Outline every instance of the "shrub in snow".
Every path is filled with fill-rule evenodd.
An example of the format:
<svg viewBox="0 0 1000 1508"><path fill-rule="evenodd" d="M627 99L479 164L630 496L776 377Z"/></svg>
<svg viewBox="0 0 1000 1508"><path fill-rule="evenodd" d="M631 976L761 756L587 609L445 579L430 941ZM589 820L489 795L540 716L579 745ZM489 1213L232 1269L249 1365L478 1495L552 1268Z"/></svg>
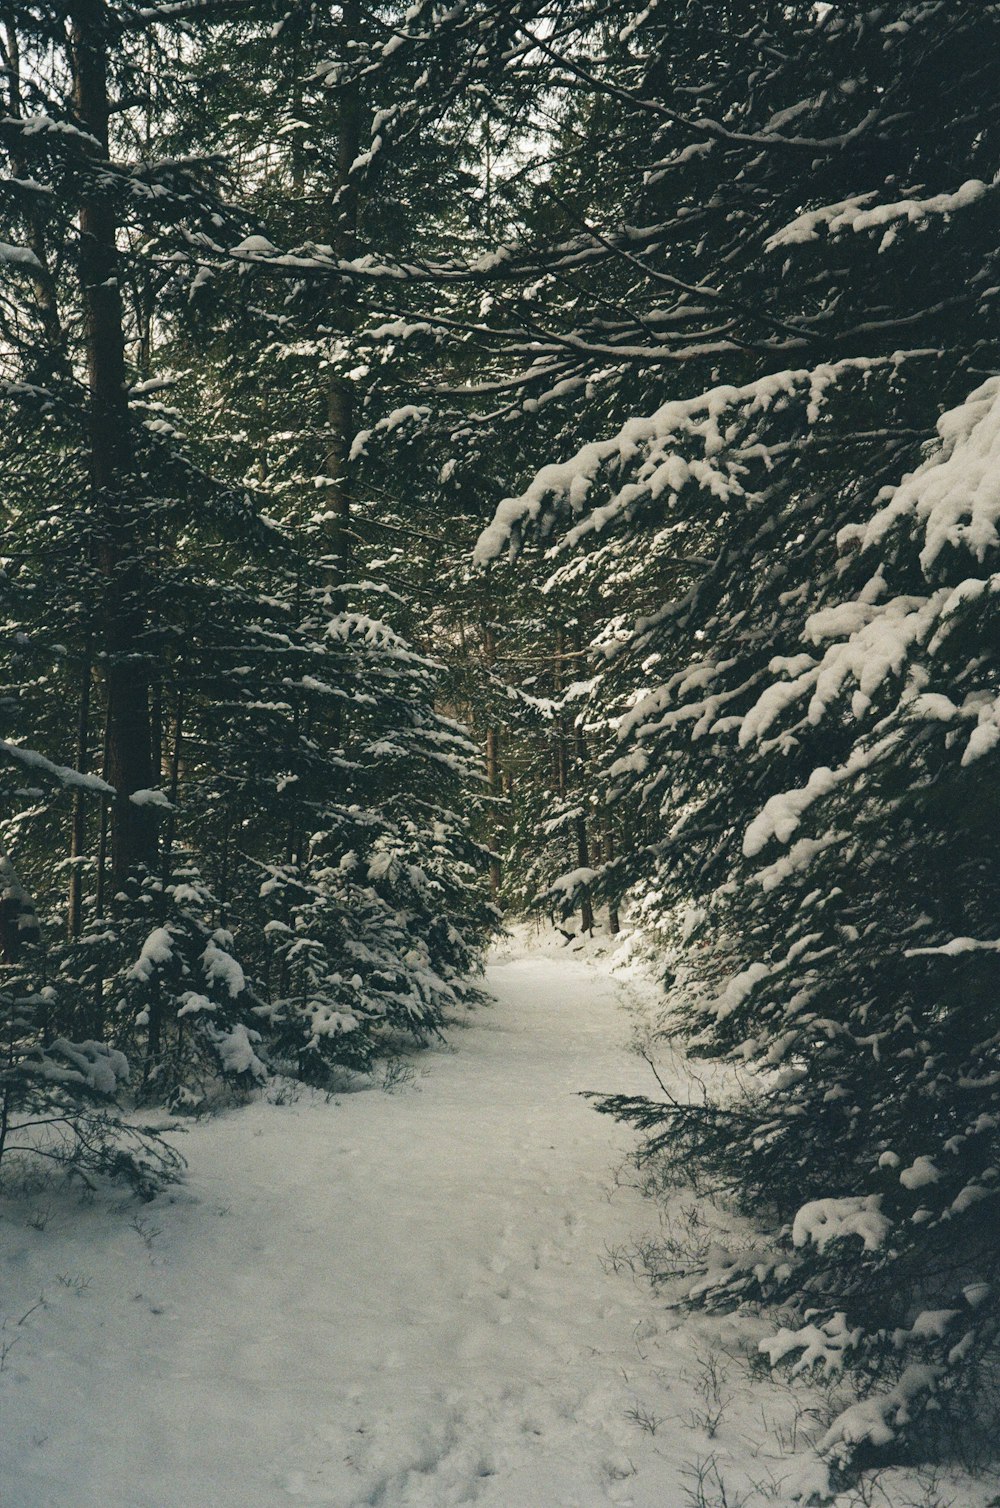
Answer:
<svg viewBox="0 0 1000 1508"><path fill-rule="evenodd" d="M118 1112L118 1101L130 1080L129 1063L122 1052L100 1040L70 1040L52 1030L61 1013L58 987L37 983L47 972L32 901L7 859L0 855L0 905L3 909L4 929L0 960L0 1171L9 1157L35 1157L54 1162L91 1184L100 1175L123 1179L143 1195L178 1176L182 1159L158 1137L126 1123Z"/></svg>
<svg viewBox="0 0 1000 1508"><path fill-rule="evenodd" d="M364 1069L402 1033L419 1043L440 1032L445 1011L476 993L469 977L477 967L476 953L462 924L463 890L474 883L475 859L470 847L464 866L450 845L462 842L460 827L448 811L429 808L423 818L358 813L342 822L333 853L330 833L315 834L301 863L273 866L261 889L261 901L271 915L264 929L270 944L271 1001L257 1013L273 1045L276 1063L295 1075L322 1083L333 1063Z"/></svg>
<svg viewBox="0 0 1000 1508"><path fill-rule="evenodd" d="M652 1142L677 1162L693 1155L745 1204L786 1219L787 1262L729 1290L733 1299L752 1293L848 1324L852 1344L817 1349L817 1319L783 1331L773 1357L829 1367L830 1354L890 1383L828 1433L823 1447L841 1463L858 1447L887 1447L902 1440L929 1401L939 1406L995 1345L999 1311L988 1284L995 1270L1000 1110L993 1003L998 983L995 926L1000 890L991 837L997 806L989 717L998 684L992 570L996 551L971 524L985 497L998 397L991 382L940 423L940 442L912 474L886 490L863 529L846 524L812 559L817 573L798 623L771 613L780 635L749 656L721 615L714 621L727 640L703 675L680 673L628 735L659 751L681 811L673 851L683 875L695 878L699 860L717 867L677 969L694 1049L755 1068L733 1103L692 1110L617 1099L607 1107L655 1130ZM952 515L946 560L931 546L943 533L940 509ZM747 782L726 788L726 767L740 759ZM765 622L769 594L760 590L755 621ZM704 741L681 742L702 720Z"/></svg>
<svg viewBox="0 0 1000 1508"><path fill-rule="evenodd" d="M233 790L225 814L206 802L208 823L224 815L233 823L227 884L237 946L259 983L252 1014L273 1066L320 1083L335 1065L364 1069L401 1032L420 1043L439 1031L446 1010L475 993L469 977L478 970L480 947L495 919L479 885L486 854L474 840L459 797L478 777L476 751L461 727L434 709L440 667L416 651L387 622L354 612L335 612L328 590L316 585L305 613L300 599L271 597L258 660L248 654L246 710L236 705L222 737ZM270 642L279 625L286 648L278 654ZM268 738L260 737L260 717L266 718Z"/></svg>
<svg viewBox="0 0 1000 1508"><path fill-rule="evenodd" d="M68 942L53 938L50 945L63 997L61 1019L93 1024L126 1055L132 1068L132 1094L191 1109L218 1085L248 1088L265 1077L265 1066L257 1051L262 1039L253 1011L260 1003L237 958L233 935L217 925L219 903L191 864L176 869L167 885L149 877L117 897L112 914Z"/></svg>

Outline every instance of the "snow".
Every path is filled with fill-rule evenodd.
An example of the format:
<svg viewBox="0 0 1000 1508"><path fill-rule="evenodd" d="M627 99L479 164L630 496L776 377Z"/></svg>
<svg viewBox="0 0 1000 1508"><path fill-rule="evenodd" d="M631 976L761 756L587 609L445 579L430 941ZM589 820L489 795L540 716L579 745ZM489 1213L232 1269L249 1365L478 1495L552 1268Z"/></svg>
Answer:
<svg viewBox="0 0 1000 1508"><path fill-rule="evenodd" d="M772 409L779 401L801 393L808 394L810 423L816 420L828 389L848 374L862 374L896 359L846 358L836 363L772 374L740 387L722 385L690 399L667 401L650 416L629 418L615 436L583 445L571 459L541 467L523 494L502 499L491 522L479 536L474 559L481 565L501 555L521 528L538 520L549 499L566 500L574 511L581 512L591 487L605 467L630 463L643 454L636 481L627 483L567 534L564 545L572 547L588 532L598 532L644 499L684 486L689 479L722 500L743 495L736 468L721 469L720 457L725 455L728 442L719 425L738 416L745 422ZM704 459L679 456L673 446L693 440L701 444Z"/></svg>
<svg viewBox="0 0 1000 1508"><path fill-rule="evenodd" d="M960 1316L961 1311L955 1309L923 1310L916 1318L909 1330L897 1330L893 1335L894 1344L898 1347L902 1347L912 1340L931 1340L944 1338L953 1321Z"/></svg>
<svg viewBox="0 0 1000 1508"><path fill-rule="evenodd" d="M938 1181L940 1174L934 1163L927 1156L918 1156L910 1167L903 1170L899 1176L899 1181L906 1189L911 1191L916 1190Z"/></svg>
<svg viewBox="0 0 1000 1508"><path fill-rule="evenodd" d="M977 202L989 191L989 186L981 180L969 179L954 192L937 194L924 199L911 198L878 205L871 204L877 195L872 191L803 213L768 239L764 250L772 252L788 246L818 240L819 226L825 226L831 236L847 231L858 232L888 226L897 221L917 223L931 216L946 216Z"/></svg>
<svg viewBox="0 0 1000 1508"><path fill-rule="evenodd" d="M759 961L755 961L728 981L725 988L713 1006L713 1011L717 1019L722 1021L740 1007L753 991L757 984L770 977L773 971L771 966Z"/></svg>
<svg viewBox="0 0 1000 1508"><path fill-rule="evenodd" d="M672 1508L688 1501L695 1463L713 1457L730 1499L751 1508L805 1501L828 1490L828 1468L812 1448L789 1458L778 1441L800 1433L810 1386L747 1380L744 1358L757 1352L767 1330L752 1314L689 1314L672 1304L693 1286L691 1274L659 1294L633 1273L627 1251L657 1224L657 1211L620 1171L632 1134L592 1109L579 1090L652 1091L648 1070L627 1041L650 1026L661 1001L633 966L614 979L592 944L550 933L547 952L509 947L487 974L496 1003L454 1021L451 1042L410 1061L392 1093L348 1084L333 1100L293 1086L262 1091L249 1107L189 1124L179 1144L190 1161L187 1183L146 1205L52 1186L40 1195L9 1193L0 1208L7 1271L0 1306L0 1344L11 1342L0 1377L0 1467L4 1508L162 1508L168 1503L226 1508L445 1508L473 1502L484 1508ZM890 1427L916 1376L905 1373L898 1396L840 1414L829 1441ZM710 1432L706 1419L707 1364L721 1368L723 1404ZM832 1320L813 1339L832 1355L850 1339ZM672 1092L683 1093L682 1066L666 1052L659 1063ZM250 1035L230 1034L234 1058L252 1067ZM960 1501L981 1508L989 1494L970 1488Z"/></svg>
<svg viewBox="0 0 1000 1508"><path fill-rule="evenodd" d="M979 562L998 548L997 524L1000 519L1000 377L992 377L974 390L962 405L942 415L937 426L942 448L895 488L886 489L882 507L866 525L848 525L837 538L842 549L858 542L864 550L878 545L900 521L908 521L925 539L919 562L928 575L946 546L967 551Z"/></svg>
<svg viewBox="0 0 1000 1508"><path fill-rule="evenodd" d="M599 872L593 868L585 867L580 867L556 877L545 892L545 896L571 898L582 888L592 885L599 877Z"/></svg>
<svg viewBox="0 0 1000 1508"><path fill-rule="evenodd" d="M5 1420L0 1449L6 1508L161 1508L169 1502L244 1508L448 1505L462 1502L556 1508L630 1502L650 1508L681 1496L665 1488L699 1445L676 1420L649 1437L624 1415L638 1402L664 1415L673 1409L655 1375L658 1339L677 1323L644 1288L605 1271L601 1257L645 1212L638 1194L624 1189L609 1203L608 1183L629 1136L579 1098L580 1089L645 1083L644 1071L620 1044L628 1026L608 978L562 953L557 958L511 958L490 973L499 1004L455 1032L457 1052L429 1052L414 1083L395 1092L346 1094L334 1106L307 1095L288 1105L261 1104L192 1127L182 1144L191 1164L187 1187L128 1218L68 1204L43 1232L20 1222L6 1227L12 1279L2 1307L15 1322L45 1290L47 1305L24 1324L1 1382ZM693 1359L690 1345L673 1349L675 1371ZM673 1466L652 1450L666 1439Z"/></svg>
<svg viewBox="0 0 1000 1508"><path fill-rule="evenodd" d="M214 933L201 956L201 962L207 981L211 984L217 984L225 988L232 999L238 996L246 989L246 979L242 968L227 950L233 946L233 939L230 933L220 930Z"/></svg>
<svg viewBox="0 0 1000 1508"><path fill-rule="evenodd" d="M906 1368L896 1386L884 1393L874 1395L847 1408L834 1422L820 1443L820 1450L836 1457L841 1451L846 1458L860 1443L869 1442L876 1447L890 1444L895 1437L895 1427L910 1419L913 1401L932 1391L941 1370L928 1365L914 1365Z"/></svg>
<svg viewBox="0 0 1000 1508"><path fill-rule="evenodd" d="M166 927L157 927L149 935L144 942L138 959L130 971L131 975L145 983L149 983L153 978L157 968L169 963L173 956L173 936Z"/></svg>
<svg viewBox="0 0 1000 1508"><path fill-rule="evenodd" d="M197 1014L203 1011L214 1012L217 1008L216 1004L206 996L195 991L185 991L180 995L181 1005L177 1012L178 1019L188 1015Z"/></svg>
<svg viewBox="0 0 1000 1508"><path fill-rule="evenodd" d="M0 755L10 759L33 771L44 773L66 787L77 788L104 795L115 796L114 787L97 776L81 773L71 768L53 763L38 752L4 740L0 740Z"/></svg>
<svg viewBox="0 0 1000 1508"><path fill-rule="evenodd" d="M860 746L855 748L844 765L832 770L828 767L820 767L812 772L805 786L772 796L748 826L743 839L743 854L750 859L760 853L773 838L786 845L800 824L804 815L813 804L853 777L874 765L896 745L898 735L891 735L868 747Z"/></svg>
<svg viewBox="0 0 1000 1508"><path fill-rule="evenodd" d="M961 758L961 766L966 767L994 749L1000 741L1000 699L991 701L979 709L977 726L972 732Z"/></svg>
<svg viewBox="0 0 1000 1508"><path fill-rule="evenodd" d="M33 114L23 116L16 122L25 136L44 134L62 135L93 148L100 148L100 143L96 137L64 120L56 119L44 112L37 112Z"/></svg>
<svg viewBox="0 0 1000 1508"><path fill-rule="evenodd" d="M129 1065L123 1054L100 1043L92 1041L73 1043L64 1038L58 1038L50 1044L38 1069L39 1076L49 1081L83 1084L98 1094L112 1094L129 1079Z"/></svg>
<svg viewBox="0 0 1000 1508"><path fill-rule="evenodd" d="M278 256L278 250L264 235L255 234L247 237L231 249L233 254L253 256Z"/></svg>
<svg viewBox="0 0 1000 1508"><path fill-rule="evenodd" d="M26 267L32 270L43 271L42 265L35 253L29 249L0 241L0 265L17 265Z"/></svg>
<svg viewBox="0 0 1000 1508"><path fill-rule="evenodd" d="M797 790L779 793L769 799L758 815L747 828L743 841L743 852L746 857L752 857L759 853L773 837L783 844L789 842L803 815L814 802L835 789L838 782L837 776L829 767L820 767L812 772L805 786Z"/></svg>
<svg viewBox="0 0 1000 1508"><path fill-rule="evenodd" d="M949 957L956 956L975 951L1000 951L1000 940L978 940L967 937L956 937L941 946L910 949L905 951L904 957L929 956L937 955Z"/></svg>
<svg viewBox="0 0 1000 1508"><path fill-rule="evenodd" d="M816 722L829 703L836 697L849 674L855 678L866 706L888 675L898 674L906 662L908 649L927 635L936 615L924 599L902 596L880 605L852 601L812 615L805 625L805 636L814 643L843 636L848 641L826 655L816 678L816 690L810 708L810 720Z"/></svg>
<svg viewBox="0 0 1000 1508"><path fill-rule="evenodd" d="M140 806L149 806L166 810L174 810L173 806L163 791L157 788L150 788L137 790L131 793L128 798L131 803Z"/></svg>
<svg viewBox="0 0 1000 1508"><path fill-rule="evenodd" d="M814 859L831 847L847 841L850 835L845 832L831 832L818 839L804 838L798 840L772 864L755 872L753 879L767 893L780 887L787 879L808 869Z"/></svg>
<svg viewBox="0 0 1000 1508"><path fill-rule="evenodd" d="M787 709L811 692L807 713L810 722L818 725L850 679L857 683L851 705L854 718L861 720L886 679L902 674L913 646L924 644L942 618L955 593L946 587L928 597L900 596L879 604L862 601L846 602L813 614L805 624L805 636L813 645L844 635L844 642L831 645L818 664L813 661L792 681L779 681L765 689L740 722L739 742L742 747L761 738ZM943 709L933 699L919 709L923 715L940 716ZM992 707L980 714L984 724L992 714Z"/></svg>
<svg viewBox="0 0 1000 1508"><path fill-rule="evenodd" d="M772 1367L800 1352L790 1374L794 1377L818 1369L829 1375L836 1375L842 1372L850 1351L857 1347L863 1336L862 1328L848 1328L844 1312L837 1312L821 1325L809 1324L797 1330L782 1328L773 1336L759 1342L760 1353L767 1355Z"/></svg>
<svg viewBox="0 0 1000 1508"><path fill-rule="evenodd" d="M839 1197L825 1198L808 1202L799 1209L793 1221L792 1234L794 1246L802 1247L812 1243L822 1252L831 1241L851 1236L860 1236L865 1250L876 1251L882 1246L891 1229L891 1222L880 1211L881 1195Z"/></svg>
<svg viewBox="0 0 1000 1508"><path fill-rule="evenodd" d="M238 1023L230 1031L219 1033L215 1040L222 1066L224 1072L236 1075L251 1073L257 1077L263 1076L265 1070L252 1045L254 1039L259 1040L259 1034L250 1033L244 1024Z"/></svg>
<svg viewBox="0 0 1000 1508"><path fill-rule="evenodd" d="M383 146L383 138L379 133L372 138L371 147L356 157L349 168L349 173L355 173L369 166Z"/></svg>

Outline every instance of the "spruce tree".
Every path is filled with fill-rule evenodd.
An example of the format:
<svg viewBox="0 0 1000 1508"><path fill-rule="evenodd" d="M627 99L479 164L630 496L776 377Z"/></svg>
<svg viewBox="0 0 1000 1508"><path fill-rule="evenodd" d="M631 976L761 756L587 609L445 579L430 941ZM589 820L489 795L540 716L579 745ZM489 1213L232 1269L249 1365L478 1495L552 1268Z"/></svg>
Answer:
<svg viewBox="0 0 1000 1508"><path fill-rule="evenodd" d="M833 1372L855 1365L868 1393L818 1443L840 1465L870 1449L926 1444L927 1404L974 1385L974 1361L995 1345L996 1072L991 1000L997 874L990 836L995 686L990 609L996 515L996 88L1000 19L996 8L899 5L872 11L744 6L687 96L627 88L602 73L593 87L660 121L654 180L670 186L671 216L642 234L648 280L671 294L679 318L694 300L720 317L712 352L690 346L667 400L546 470L500 508L479 549L486 560L533 532L608 561L670 537L687 567L642 573L642 616L605 626L606 705L617 745L607 767L608 789L640 838L624 872L676 942L673 985L691 1050L753 1068L736 1099L693 1106L611 1096L602 1106L650 1131L649 1147L681 1175L689 1158L772 1230L773 1255L721 1261L698 1292L723 1305L755 1297L787 1305L788 1323L765 1348L772 1359Z"/></svg>

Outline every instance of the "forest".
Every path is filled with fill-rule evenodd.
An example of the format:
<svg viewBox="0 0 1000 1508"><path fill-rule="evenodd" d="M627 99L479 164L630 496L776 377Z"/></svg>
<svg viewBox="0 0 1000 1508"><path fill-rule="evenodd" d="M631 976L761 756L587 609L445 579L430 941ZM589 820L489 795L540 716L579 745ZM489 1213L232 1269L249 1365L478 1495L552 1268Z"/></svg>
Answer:
<svg viewBox="0 0 1000 1508"><path fill-rule="evenodd" d="M818 1476L770 1501L829 1501L888 1465L995 1460L1000 1306L1000 3L974 0L0 0L0 1057L0 1201L22 1210L30 1165L95 1199L116 1182L152 1208L186 1182L182 1126L217 1121L233 1139L277 1093L319 1104L362 1082L404 1078L447 1047L462 1078L462 1020L506 1009L482 971L496 940L530 916L562 958L626 944L655 1011L639 1074L573 1080L587 1132L631 1147L649 1190L692 1190L755 1235L669 1254L686 1312L760 1320L758 1372L847 1390L809 1441ZM512 1483L488 1471L500 1508L592 1508L618 1497ZM471 1502L397 1479L357 1499L329 1486L309 1504ZM10 1499L13 1508L119 1503L63 1484ZM684 1503L734 1508L713 1455ZM285 1496L242 1487L229 1508L271 1508Z"/></svg>

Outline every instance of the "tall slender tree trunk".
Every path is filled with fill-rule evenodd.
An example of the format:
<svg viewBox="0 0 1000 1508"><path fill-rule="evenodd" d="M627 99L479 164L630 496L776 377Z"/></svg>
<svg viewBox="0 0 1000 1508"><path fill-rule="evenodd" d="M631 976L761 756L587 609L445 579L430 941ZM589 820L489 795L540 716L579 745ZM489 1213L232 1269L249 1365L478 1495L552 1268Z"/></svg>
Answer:
<svg viewBox="0 0 1000 1508"><path fill-rule="evenodd" d="M108 717L108 777L117 794L111 818L111 874L116 890L136 865L154 866L156 855L155 807L132 803L130 795L153 784L149 700L149 671L141 644L145 625L143 544L137 511L130 493L136 467L127 398L123 309L119 283L120 269L113 192L94 171L86 185L80 211L80 271L89 394L89 433L98 563L105 583L102 609ZM81 124L97 143L91 154L95 169L109 161L109 120L108 63L111 17L105 0L73 0L70 10L74 102Z"/></svg>
<svg viewBox="0 0 1000 1508"><path fill-rule="evenodd" d="M602 848L602 860L605 865L609 865L615 855L614 833L610 814L605 804L601 816ZM617 935L620 931L620 920L617 900L613 898L608 898L608 912L609 932L613 935Z"/></svg>
<svg viewBox="0 0 1000 1508"><path fill-rule="evenodd" d="M486 770L487 784L491 802L491 848L498 849L500 841L500 809L498 804L502 794L502 776L500 764L500 729L491 723L486 732ZM496 643L494 627L490 624L483 624L483 651L487 668L492 672L496 661ZM490 879L491 897L495 905L498 901L501 879L501 861L495 857L490 860Z"/></svg>
<svg viewBox="0 0 1000 1508"><path fill-rule="evenodd" d="M555 723L554 773L557 793L561 799L566 799L568 788L568 769L565 722L561 711ZM553 694L557 701L563 689L564 673L565 641L564 629L557 627L555 633L555 647L553 663Z"/></svg>
<svg viewBox="0 0 1000 1508"><path fill-rule="evenodd" d="M31 270L37 309L45 342L43 363L69 376L69 369L54 280L48 265L46 244L40 217L31 205L31 195L25 213L27 224L27 243L36 258L36 264ZM22 58L17 23L16 5L0 4L0 22L3 32L7 112L11 117L20 118L25 114L22 80ZM30 177L29 167L14 153L11 162L14 176Z"/></svg>
<svg viewBox="0 0 1000 1508"><path fill-rule="evenodd" d="M499 731L491 726L487 731L486 746L486 771L488 787L493 804L493 841L491 846L497 848L499 833L499 816L496 804L500 797L502 790L499 762ZM495 905L498 901L501 877L501 866L499 857L493 857L490 862L490 877L491 897Z"/></svg>
<svg viewBox="0 0 1000 1508"><path fill-rule="evenodd" d="M347 579L350 561L351 446L355 431L355 408L352 384L332 369L327 381L326 406L326 450L324 458L332 578L335 611L342 611L346 605L342 588ZM351 259L357 252L358 196L350 171L360 151L361 99L350 69L340 85L337 98L338 124L336 176L337 218L331 229L331 243L340 258ZM351 61L352 45L360 39L361 11L359 0L344 0L340 33L341 58L345 64ZM349 335L354 323L350 292L344 291L338 317L345 336Z"/></svg>
<svg viewBox="0 0 1000 1508"><path fill-rule="evenodd" d="M351 382L331 365L326 381L326 443L322 469L327 480L325 491L331 612L342 613L347 609L346 585L350 572L352 466L350 452L356 426L355 401ZM361 102L357 84L349 68L340 84L337 96L337 156L334 186L337 215L329 231L331 244L339 257L350 260L357 252L358 196L349 171L360 152ZM361 38L361 8L359 0L343 0L339 38L341 61L346 65L352 61L352 44ZM341 304L332 321L349 339L354 320L351 289L346 279L341 287ZM330 737L335 748L346 745L346 706L338 697L332 709Z"/></svg>
<svg viewBox="0 0 1000 1508"><path fill-rule="evenodd" d="M573 819L577 868L590 868L590 848L585 810L587 767L586 739L583 729L577 723L571 733L567 726L565 714L560 712L555 724L555 771L557 791L561 799L567 800L571 791L579 795L580 811ZM555 633L555 650L553 658L553 695L558 701L566 680L567 637L563 627L557 627ZM594 924L593 906L589 888L581 887L581 930L592 932ZM580 643L578 635L575 641L576 657L580 652Z"/></svg>
<svg viewBox="0 0 1000 1508"><path fill-rule="evenodd" d="M162 849L162 875L165 886L169 882L172 871L176 816L175 810L178 801L183 730L182 714L183 702L182 692L179 685L176 690L170 759L170 770L168 795L171 806L166 818L164 829Z"/></svg>
<svg viewBox="0 0 1000 1508"><path fill-rule="evenodd" d="M70 866L67 911L67 932L70 939L79 937L82 923L82 860L86 847L86 808L84 793L78 789L74 792L70 836ZM87 773L89 754L91 688L91 658L88 651L81 668L76 748L75 752L76 768L83 774Z"/></svg>
<svg viewBox="0 0 1000 1508"><path fill-rule="evenodd" d="M102 795L100 802L99 836L95 882L95 915L99 918L103 918L105 914L110 826L109 801ZM105 710L105 718L102 751L101 778L108 781L108 716Z"/></svg>
<svg viewBox="0 0 1000 1508"><path fill-rule="evenodd" d="M590 869L590 846L586 813L589 773L586 734L581 722L577 720L574 727L575 761L575 783L580 799L580 808L575 820L578 866L582 869ZM583 931L592 932L594 925L593 905L589 887L583 886L581 896L581 926ZM578 632L575 638L575 649L578 657L582 655L582 638Z"/></svg>
<svg viewBox="0 0 1000 1508"><path fill-rule="evenodd" d="M590 869L590 852L586 819L582 809L574 820L576 839L578 868ZM589 887L584 884L581 888L580 907L581 911L581 927L583 931L592 932L594 925L593 905ZM581 787L581 799L583 794Z"/></svg>

